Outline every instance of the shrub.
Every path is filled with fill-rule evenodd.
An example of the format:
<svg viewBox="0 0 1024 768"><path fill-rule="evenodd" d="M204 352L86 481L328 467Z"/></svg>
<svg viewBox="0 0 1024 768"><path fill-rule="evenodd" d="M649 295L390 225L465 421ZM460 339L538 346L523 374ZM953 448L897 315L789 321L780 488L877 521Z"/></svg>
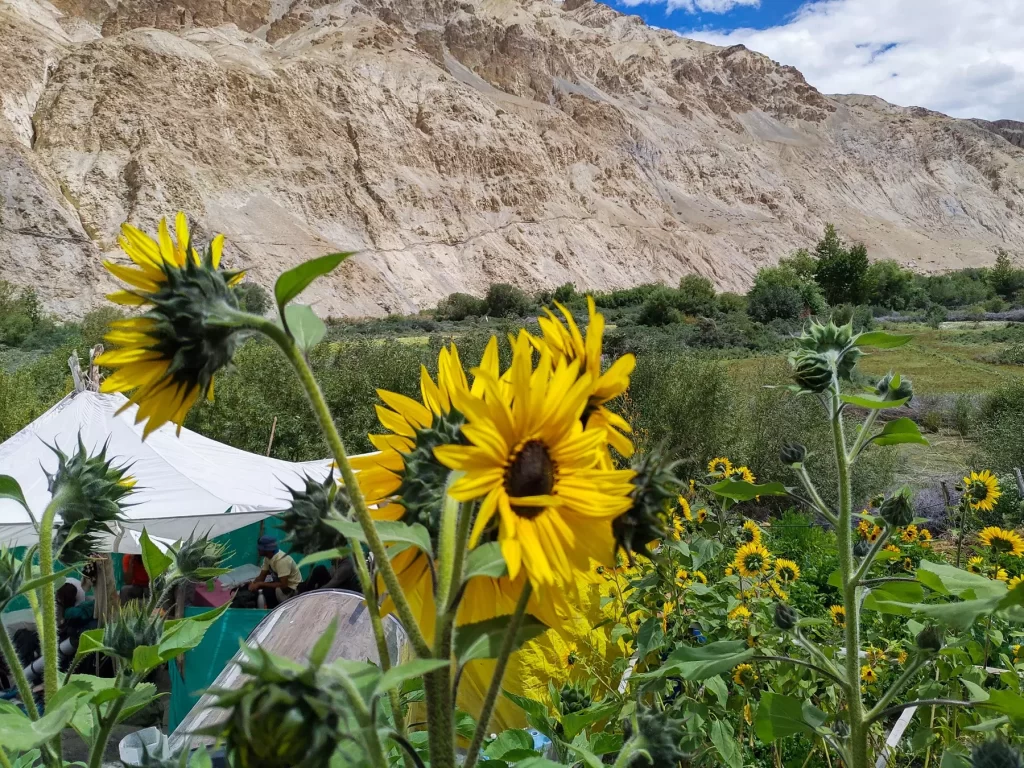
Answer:
<svg viewBox="0 0 1024 768"><path fill-rule="evenodd" d="M1013 298L1017 292L1024 288L1024 269L1015 268L1008 253L1002 249L998 249L995 265L988 274L988 282L994 292L1003 298L1009 300Z"/></svg>
<svg viewBox="0 0 1024 768"><path fill-rule="evenodd" d="M259 315L264 315L272 308L273 303L269 294L262 286L254 282L244 281L235 288L235 294L239 302L240 308L244 311Z"/></svg>
<svg viewBox="0 0 1024 768"><path fill-rule="evenodd" d="M462 321L470 317L479 316L485 314L485 302L482 300L468 294L456 292L439 302L435 311L435 317L440 320Z"/></svg>
<svg viewBox="0 0 1024 768"><path fill-rule="evenodd" d="M491 317L502 318L518 318L530 313L533 308L533 303L524 291L508 283L495 283L490 286L484 299L485 313Z"/></svg>
<svg viewBox="0 0 1024 768"><path fill-rule="evenodd" d="M924 289L915 282L914 273L904 269L894 260L882 260L871 264L868 268L864 278L865 298L869 304L885 307L891 310L900 311L922 306L927 299Z"/></svg>
<svg viewBox="0 0 1024 768"><path fill-rule="evenodd" d="M938 329L942 323L947 321L948 313L942 306L934 305L928 311L926 317L926 323L934 329Z"/></svg>
<svg viewBox="0 0 1024 768"><path fill-rule="evenodd" d="M653 294L645 301L637 319L638 324L649 326L663 326L678 322L682 319L680 313L676 307L676 298L673 291L667 288L663 288Z"/></svg>
<svg viewBox="0 0 1024 768"><path fill-rule="evenodd" d="M831 305L844 302L861 303L865 295L865 279L869 266L866 248L861 244L845 247L832 224L827 224L824 236L816 247L817 264L815 272L815 279L821 288L825 298Z"/></svg>
<svg viewBox="0 0 1024 768"><path fill-rule="evenodd" d="M553 293L553 299L563 304L566 304L572 301L576 294L576 289L574 283L568 282L557 287Z"/></svg>
<svg viewBox="0 0 1024 768"><path fill-rule="evenodd" d="M676 296L676 308L688 315L710 316L714 314L717 307L716 292L711 280L703 276L692 274L681 278Z"/></svg>
<svg viewBox="0 0 1024 768"><path fill-rule="evenodd" d="M1015 380L988 394L983 400L979 411L976 431L981 459L979 466L989 467L997 471L1010 471L1015 467L1024 468L1024 381Z"/></svg>
<svg viewBox="0 0 1024 768"><path fill-rule="evenodd" d="M651 283L614 291L594 294L594 299L597 306L603 308L616 308L642 305L650 295L657 291L662 290L665 286L655 283Z"/></svg>
<svg viewBox="0 0 1024 768"><path fill-rule="evenodd" d="M751 290L748 294L748 313L753 319L763 323L767 323L777 319L797 319L806 311L806 306L798 286L782 279L776 279L775 275L783 273L780 268L768 268L760 271Z"/></svg>
<svg viewBox="0 0 1024 768"><path fill-rule="evenodd" d="M719 312L727 314L732 313L745 313L747 310L748 302L746 296L732 292L724 292L717 295L717 305Z"/></svg>

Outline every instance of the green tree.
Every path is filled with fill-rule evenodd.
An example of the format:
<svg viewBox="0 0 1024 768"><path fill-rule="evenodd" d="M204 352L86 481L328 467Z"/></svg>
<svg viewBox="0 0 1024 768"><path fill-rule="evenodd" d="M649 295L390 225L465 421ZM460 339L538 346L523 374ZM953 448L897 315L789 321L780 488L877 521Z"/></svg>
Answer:
<svg viewBox="0 0 1024 768"><path fill-rule="evenodd" d="M779 266L790 268L802 279L808 281L813 281L818 264L816 257L810 253L804 247L796 251L788 257L783 257L779 262Z"/></svg>
<svg viewBox="0 0 1024 768"><path fill-rule="evenodd" d="M766 323L776 319L795 319L807 315L817 315L824 312L825 303L817 284L812 280L802 278L791 266L764 267L757 273L753 286L747 296L748 302L747 311L751 318L759 322Z"/></svg>
<svg viewBox="0 0 1024 768"><path fill-rule="evenodd" d="M924 292L916 284L913 273L902 268L896 261L887 259L873 263L868 267L865 277L865 303L898 311L922 306L926 299Z"/></svg>
<svg viewBox="0 0 1024 768"><path fill-rule="evenodd" d="M529 314L533 307L532 302L525 292L517 287L507 283L495 283L490 286L484 300L486 314L493 317L502 318L508 317L517 318Z"/></svg>
<svg viewBox="0 0 1024 768"><path fill-rule="evenodd" d="M639 324L649 326L664 326L681 321L680 311L676 308L677 301L676 292L668 288L664 288L655 292L645 301L637 318Z"/></svg>
<svg viewBox="0 0 1024 768"><path fill-rule="evenodd" d="M705 276L690 274L681 278L676 296L676 308L688 315L708 316L713 315L717 307L716 294L713 282Z"/></svg>
<svg viewBox="0 0 1024 768"><path fill-rule="evenodd" d="M570 282L566 282L555 289L553 295L554 300L565 305L572 300L576 294L576 288L574 284Z"/></svg>
<svg viewBox="0 0 1024 768"><path fill-rule="evenodd" d="M246 281L240 284L234 289L242 310L259 315L265 315L273 305L269 293L258 283Z"/></svg>
<svg viewBox="0 0 1024 768"><path fill-rule="evenodd" d="M856 304L863 302L865 291L865 279L869 265L866 248L863 244L857 244L847 248L841 240L832 224L827 224L824 235L815 248L817 263L814 276L829 304L848 302Z"/></svg>
<svg viewBox="0 0 1024 768"><path fill-rule="evenodd" d="M484 301L480 299L465 293L455 292L439 302L435 311L435 319L442 320L460 321L470 317L483 315L486 309Z"/></svg>
<svg viewBox="0 0 1024 768"><path fill-rule="evenodd" d="M1017 291L1024 288L1024 269L1015 268L1009 255L1005 250L1000 248L997 253L995 265L988 273L988 281L993 290L1001 297L1008 300L1012 299Z"/></svg>

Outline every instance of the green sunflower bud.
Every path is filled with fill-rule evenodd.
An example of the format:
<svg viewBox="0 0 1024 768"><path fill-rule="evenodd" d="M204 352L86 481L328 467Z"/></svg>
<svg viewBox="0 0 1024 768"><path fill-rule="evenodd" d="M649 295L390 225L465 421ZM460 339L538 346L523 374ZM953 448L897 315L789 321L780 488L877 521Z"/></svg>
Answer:
<svg viewBox="0 0 1024 768"><path fill-rule="evenodd" d="M562 688L559 693L560 710L563 715L579 712L591 706L593 702L591 695L581 688L570 684L565 684Z"/></svg>
<svg viewBox="0 0 1024 768"><path fill-rule="evenodd" d="M880 517L892 528L903 528L913 522L914 514L912 499L912 493L909 488L904 487L881 503L879 510Z"/></svg>
<svg viewBox="0 0 1024 768"><path fill-rule="evenodd" d="M974 747L970 761L971 768L1024 768L1024 760L1019 752L1004 742L997 739L994 739Z"/></svg>
<svg viewBox="0 0 1024 768"><path fill-rule="evenodd" d="M239 665L246 679L238 689L213 689L213 706L227 711L227 717L202 733L221 739L225 746L230 764L236 768L327 768L337 745L344 735L338 731L341 720L337 696L332 694L330 681L321 674L320 664L310 662L301 668L277 659L260 647L247 650L247 656Z"/></svg>
<svg viewBox="0 0 1024 768"><path fill-rule="evenodd" d="M784 631L792 630L796 625L798 618L798 614L792 607L785 603L781 602L777 602L775 606L774 616L774 620L776 627Z"/></svg>
<svg viewBox="0 0 1024 768"><path fill-rule="evenodd" d="M90 456L80 435L77 452L69 456L56 447L50 447L58 457L58 467L54 475L48 475L49 490L53 496L61 495L60 515L61 521L54 534L54 550L56 558L66 564L78 564L87 561L99 548L101 535L111 532L111 524L121 520L126 497L132 493L134 482L127 474L127 466L114 467L112 459L106 457L107 445L96 455Z"/></svg>
<svg viewBox="0 0 1024 768"><path fill-rule="evenodd" d="M213 575L208 572L220 568L227 555L227 548L224 544L209 539L207 534L199 537L194 532L190 538L178 545L177 550L172 552L174 560L169 576L170 580L185 580L193 582L205 582Z"/></svg>
<svg viewBox="0 0 1024 768"><path fill-rule="evenodd" d="M877 508L881 505L885 498L883 494L877 494L870 499L868 503L871 508Z"/></svg>
<svg viewBox="0 0 1024 768"><path fill-rule="evenodd" d="M130 663L137 648L158 645L162 636L164 620L159 613L150 613L142 606L140 601L132 601L122 607L116 619L105 626L103 633L103 645L110 649L111 653L126 662Z"/></svg>
<svg viewBox="0 0 1024 768"><path fill-rule="evenodd" d="M623 550L631 560L634 552L650 557L647 545L666 536L668 525L668 509L676 498L681 482L675 474L676 462L669 462L660 451L656 450L634 459L633 468L636 473L634 480L633 505L628 511L614 520L612 526L617 549Z"/></svg>
<svg viewBox="0 0 1024 768"><path fill-rule="evenodd" d="M24 553L24 557L20 562L11 549L4 546L0 548L0 613L17 597L26 578L28 565L31 561L35 550L33 548Z"/></svg>
<svg viewBox="0 0 1024 768"><path fill-rule="evenodd" d="M637 723L639 731L640 745L650 756L650 760L640 754L635 754L629 762L629 766L650 766L650 768L675 768L687 757L679 746L684 734L682 720L674 720L665 712L658 712L644 708L637 713ZM624 722L624 740L629 741L633 736L633 727L631 719Z"/></svg>
<svg viewBox="0 0 1024 768"><path fill-rule="evenodd" d="M856 557L861 558L866 557L870 551L871 547L871 543L863 539L858 539L854 545L853 552Z"/></svg>
<svg viewBox="0 0 1024 768"><path fill-rule="evenodd" d="M798 443L787 443L781 448L779 456L781 464L792 466L802 465L805 461L807 456L807 451L806 447Z"/></svg>
<svg viewBox="0 0 1024 768"><path fill-rule="evenodd" d="M862 354L861 350L851 344L854 338L852 322L839 326L830 320L826 325L813 321L797 340L801 355L808 353L814 353L825 356L834 363L836 373L841 379L850 380L854 367Z"/></svg>
<svg viewBox="0 0 1024 768"><path fill-rule="evenodd" d="M941 630L937 626L931 625L920 631L916 637L916 644L918 649L926 653L937 653L943 648L943 635Z"/></svg>
<svg viewBox="0 0 1024 768"><path fill-rule="evenodd" d="M824 392L831 385L833 378L832 360L825 354L809 352L802 352L791 358L791 363L794 369L793 378L796 384L804 390L814 393Z"/></svg>
<svg viewBox="0 0 1024 768"><path fill-rule="evenodd" d="M464 418L456 409L442 415L436 415L431 426L416 431L414 449L403 455L404 465L401 484L396 493L405 509L402 521L411 524L419 523L425 526L435 539L440 526L440 515L444 499L446 485L450 471L435 458L434 449L439 446L466 444L461 434Z"/></svg>
<svg viewBox="0 0 1024 768"><path fill-rule="evenodd" d="M913 395L913 389L911 379L896 375L891 372L883 377L877 384L877 393L885 399L891 401L905 399L903 398L912 399Z"/></svg>
<svg viewBox="0 0 1024 768"><path fill-rule="evenodd" d="M844 740L849 737L849 726L845 719L837 718L832 725L832 731L839 739Z"/></svg>
<svg viewBox="0 0 1024 768"><path fill-rule="evenodd" d="M305 488L301 490L289 489L293 501L286 511L278 515L279 526L285 533L284 541L290 544L290 551L308 554L344 547L347 543L346 537L326 523L338 502L347 509L348 505L344 489L337 486L332 472L321 482L305 476Z"/></svg>

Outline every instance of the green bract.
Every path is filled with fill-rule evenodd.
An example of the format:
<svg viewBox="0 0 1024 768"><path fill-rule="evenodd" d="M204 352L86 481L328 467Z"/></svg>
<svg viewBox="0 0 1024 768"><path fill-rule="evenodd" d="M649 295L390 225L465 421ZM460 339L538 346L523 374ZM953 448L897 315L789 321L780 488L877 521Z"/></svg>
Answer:
<svg viewBox="0 0 1024 768"><path fill-rule="evenodd" d="M159 612L151 613L138 601L132 601L122 607L116 619L105 625L103 633L103 645L114 655L126 662L132 661L136 649L140 647L158 645L162 636L164 621Z"/></svg>
<svg viewBox="0 0 1024 768"><path fill-rule="evenodd" d="M284 540L292 551L308 554L345 546L347 539L337 530L326 524L338 499L334 494L341 494L341 501L344 501L344 489L338 488L332 470L323 481L318 481L306 476L304 489L288 489L292 497L292 502L288 509L278 515L279 524L285 534Z"/></svg>
<svg viewBox="0 0 1024 768"><path fill-rule="evenodd" d="M636 473L634 480L633 505L628 511L614 520L612 526L617 547L624 550L631 558L634 552L649 556L647 546L650 542L663 538L668 528L667 517L668 506L674 499L681 484L675 473L676 463L668 461L660 451L654 451L634 458L633 467Z"/></svg>
<svg viewBox="0 0 1024 768"><path fill-rule="evenodd" d="M0 548L0 611L3 611L18 594L26 578L27 569L34 553L34 548L27 551L21 561L14 554L12 550L4 546Z"/></svg>
<svg viewBox="0 0 1024 768"><path fill-rule="evenodd" d="M644 709L637 713L637 722L639 733L639 746L649 754L650 760L640 755L635 755L630 762L629 766L638 766L649 765L653 768L675 768L686 756L679 746L683 736L682 721L674 719L666 712L661 712L651 709ZM627 720L624 725L624 735L627 742L633 734L633 723Z"/></svg>
<svg viewBox="0 0 1024 768"><path fill-rule="evenodd" d="M913 522L914 514L911 490L904 488L883 501L879 509L879 515L888 525L894 528L905 527Z"/></svg>

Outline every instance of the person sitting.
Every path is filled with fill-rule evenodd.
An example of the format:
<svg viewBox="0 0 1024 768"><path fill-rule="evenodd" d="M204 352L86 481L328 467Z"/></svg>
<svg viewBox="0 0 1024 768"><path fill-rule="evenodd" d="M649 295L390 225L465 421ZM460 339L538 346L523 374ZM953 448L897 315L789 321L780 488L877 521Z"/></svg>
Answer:
<svg viewBox="0 0 1024 768"><path fill-rule="evenodd" d="M267 609L272 609L296 594L297 589L302 580L302 576L294 559L278 549L276 538L264 536L258 539L258 555L264 559L259 576L248 585L248 590L263 595ZM272 575L272 580L266 580Z"/></svg>
<svg viewBox="0 0 1024 768"><path fill-rule="evenodd" d="M141 600L149 597L149 576L147 572L141 555L134 555L130 554L124 556L122 560L122 568L124 576L124 585L120 591L120 601L122 605L133 600Z"/></svg>

